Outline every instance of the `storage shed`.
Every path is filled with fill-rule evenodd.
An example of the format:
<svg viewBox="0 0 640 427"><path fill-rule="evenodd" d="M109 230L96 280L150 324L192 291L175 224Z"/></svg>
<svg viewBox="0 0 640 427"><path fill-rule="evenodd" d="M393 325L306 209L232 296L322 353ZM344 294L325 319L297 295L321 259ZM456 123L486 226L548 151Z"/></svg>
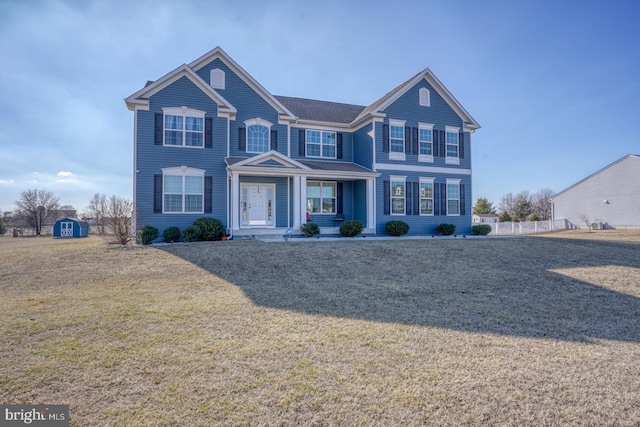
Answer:
<svg viewBox="0 0 640 427"><path fill-rule="evenodd" d="M53 229L53 238L58 238L87 237L89 233L89 226L88 222L74 218L64 218L55 222Z"/></svg>

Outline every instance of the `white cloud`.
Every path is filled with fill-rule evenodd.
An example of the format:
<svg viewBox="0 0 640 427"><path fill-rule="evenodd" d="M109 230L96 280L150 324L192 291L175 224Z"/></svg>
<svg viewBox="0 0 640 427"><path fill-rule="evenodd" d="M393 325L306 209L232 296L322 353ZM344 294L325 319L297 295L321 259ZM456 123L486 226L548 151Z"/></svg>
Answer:
<svg viewBox="0 0 640 427"><path fill-rule="evenodd" d="M64 171L59 171L57 174L57 176L61 177L65 177L72 176L73 174L72 172Z"/></svg>

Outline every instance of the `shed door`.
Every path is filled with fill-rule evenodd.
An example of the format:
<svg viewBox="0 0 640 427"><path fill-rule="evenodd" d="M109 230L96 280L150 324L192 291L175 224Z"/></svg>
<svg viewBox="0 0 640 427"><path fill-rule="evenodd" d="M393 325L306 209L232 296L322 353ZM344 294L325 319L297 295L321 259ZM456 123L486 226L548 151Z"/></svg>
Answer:
<svg viewBox="0 0 640 427"><path fill-rule="evenodd" d="M73 237L73 222L61 222L61 237Z"/></svg>

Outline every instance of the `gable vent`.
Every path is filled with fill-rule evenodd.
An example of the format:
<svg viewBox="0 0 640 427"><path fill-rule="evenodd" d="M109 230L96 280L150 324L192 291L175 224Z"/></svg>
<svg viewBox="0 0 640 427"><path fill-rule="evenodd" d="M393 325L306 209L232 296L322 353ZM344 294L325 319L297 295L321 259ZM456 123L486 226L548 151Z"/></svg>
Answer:
<svg viewBox="0 0 640 427"><path fill-rule="evenodd" d="M210 73L210 85L215 89L220 89L224 90L225 88L225 73L223 70L217 69L213 69Z"/></svg>

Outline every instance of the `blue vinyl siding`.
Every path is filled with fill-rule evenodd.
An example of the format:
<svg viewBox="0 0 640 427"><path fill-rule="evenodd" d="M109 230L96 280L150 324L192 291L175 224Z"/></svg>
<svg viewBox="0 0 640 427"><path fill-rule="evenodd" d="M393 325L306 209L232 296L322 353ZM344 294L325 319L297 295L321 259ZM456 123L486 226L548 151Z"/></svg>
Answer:
<svg viewBox="0 0 640 427"><path fill-rule="evenodd" d="M357 130L353 135L353 162L364 167L371 169L373 165L373 145L372 138L367 134L372 130L372 125L369 124Z"/></svg>

